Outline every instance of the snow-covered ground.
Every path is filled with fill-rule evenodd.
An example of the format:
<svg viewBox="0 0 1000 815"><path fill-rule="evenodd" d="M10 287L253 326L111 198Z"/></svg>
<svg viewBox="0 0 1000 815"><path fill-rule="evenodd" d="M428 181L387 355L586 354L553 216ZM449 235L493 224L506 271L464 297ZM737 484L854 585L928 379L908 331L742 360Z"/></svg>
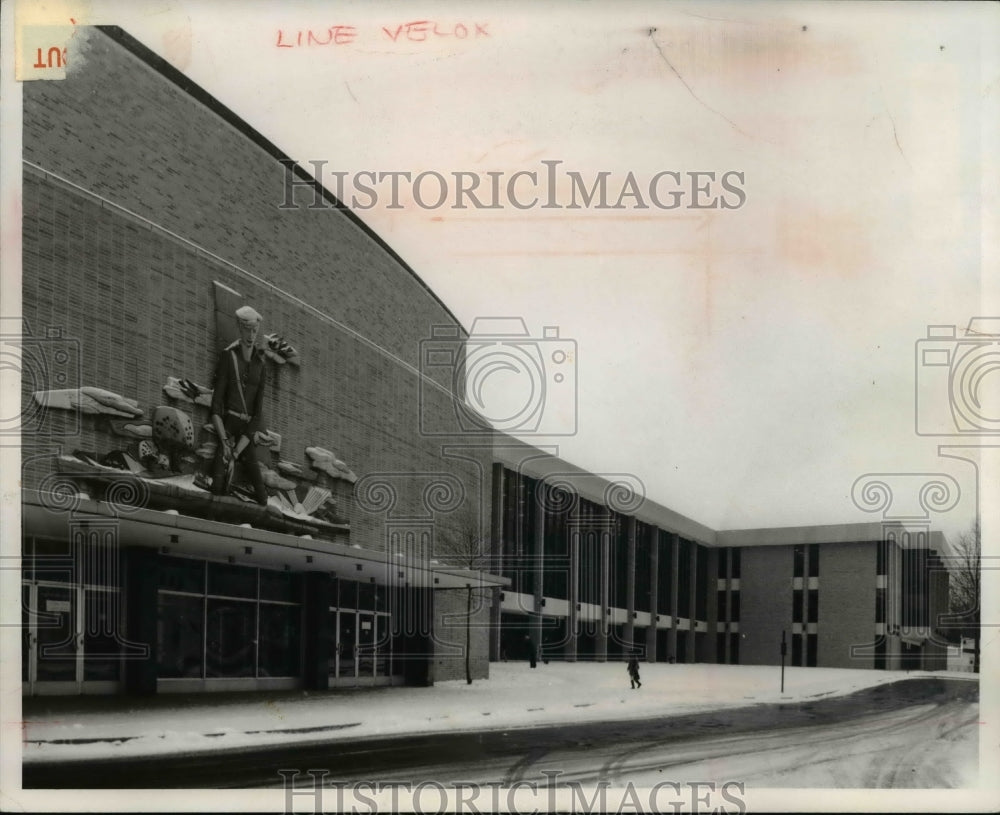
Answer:
<svg viewBox="0 0 1000 815"><path fill-rule="evenodd" d="M969 674L931 674L859 670L786 668L784 693L780 692L778 667L643 664L641 689L631 690L624 663L552 663L532 669L525 663L492 663L490 680L441 682L430 688L371 688L335 691L216 697L208 695L152 705L122 697L100 710L57 706L58 714L25 714L23 760L71 760L209 751L437 731L463 731L682 714L730 707L825 698L913 676L950 676L970 680ZM36 700L37 709L45 708L45 700ZM976 728L963 728L974 736Z"/></svg>

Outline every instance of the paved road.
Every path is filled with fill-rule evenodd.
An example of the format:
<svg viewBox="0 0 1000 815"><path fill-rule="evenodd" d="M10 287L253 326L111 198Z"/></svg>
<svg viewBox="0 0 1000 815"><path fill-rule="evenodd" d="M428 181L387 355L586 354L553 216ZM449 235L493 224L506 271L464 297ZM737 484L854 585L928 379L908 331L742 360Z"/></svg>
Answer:
<svg viewBox="0 0 1000 815"><path fill-rule="evenodd" d="M328 768L335 781L511 783L524 780L545 784L556 771L561 782L651 785L663 780L719 780L736 778L757 786L802 786L800 778L811 779L805 786L856 787L951 787L962 783L948 750L961 747L970 754L968 734L978 727L978 683L953 679L915 678L839 697L800 703L764 705L635 722L603 722L469 733L437 734L222 752L209 755L73 762L24 764L23 785L27 788L205 788L281 786L280 768Z"/></svg>

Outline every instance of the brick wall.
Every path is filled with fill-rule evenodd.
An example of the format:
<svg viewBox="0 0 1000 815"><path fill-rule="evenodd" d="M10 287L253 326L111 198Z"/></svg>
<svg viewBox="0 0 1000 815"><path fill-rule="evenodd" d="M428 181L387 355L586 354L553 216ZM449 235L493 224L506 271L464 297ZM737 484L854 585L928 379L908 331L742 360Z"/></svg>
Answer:
<svg viewBox="0 0 1000 815"><path fill-rule="evenodd" d="M419 435L419 348L435 324L454 324L454 318L412 273L345 214L334 210L279 210L283 168L264 149L106 35L92 30L84 40L78 66L65 81L26 83L24 91L24 158L54 177L25 166L23 313L35 334L53 326L79 348L83 367L58 387L99 386L138 400L148 418L154 406L173 403L161 392L167 376L186 377L210 387L217 349L212 282L216 280L240 292L264 317L261 334L277 331L300 351L302 366L270 366L264 409L268 426L282 435L282 458L306 465L305 446L330 448L360 476L372 473L449 472L460 478L467 500L440 523L459 528L488 504L489 449L474 450L468 463L443 458L440 439ZM125 444L93 418L83 417L80 432L68 434L77 418L68 412L48 411L44 430L25 442L46 455L34 461L26 448L25 484L34 487L50 468L52 445L101 453ZM348 499L342 508L352 525L351 542L376 549L383 546L382 516L365 515ZM422 508L423 488L402 486L395 513L411 515ZM425 387L425 409L448 416L453 408L447 395ZM32 390L53 386L41 375L25 378L22 397L27 410ZM184 405L193 413L196 430L207 421L207 410ZM167 233L174 233L221 257L221 261ZM479 437L451 441L480 443Z"/></svg>
<svg viewBox="0 0 1000 815"><path fill-rule="evenodd" d="M434 681L462 680L466 678L465 658L466 642L466 621L471 619L471 673L473 679L489 679L489 660L488 656L491 591L474 589L473 594L473 613L470 618L467 613L468 596L465 589L448 589L435 592L435 658L433 670Z"/></svg>
<svg viewBox="0 0 1000 815"><path fill-rule="evenodd" d="M780 646L782 630L786 632L788 651L786 665L790 664L792 627L792 583L793 563L791 546L757 546L744 548L742 553L740 586L741 602L739 663L751 665L776 665L780 663Z"/></svg>
<svg viewBox="0 0 1000 815"><path fill-rule="evenodd" d="M877 543L873 542L821 544L821 568L819 576L818 665L822 667L861 668L874 668L874 656L851 655L851 646L872 645L874 641Z"/></svg>

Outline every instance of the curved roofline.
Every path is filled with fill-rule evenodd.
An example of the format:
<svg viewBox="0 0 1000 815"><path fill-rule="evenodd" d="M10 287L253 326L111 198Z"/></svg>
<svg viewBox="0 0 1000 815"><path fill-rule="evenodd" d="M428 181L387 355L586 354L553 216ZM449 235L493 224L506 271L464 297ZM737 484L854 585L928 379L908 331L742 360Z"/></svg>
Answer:
<svg viewBox="0 0 1000 815"><path fill-rule="evenodd" d="M120 45L189 96L218 116L284 166L292 166L296 176L309 186L334 208L341 212L418 282L421 287L441 306L452 320L468 335L468 330L434 291L398 253L355 213L301 167L296 160L286 154L243 119L183 73L119 26L99 25L93 27Z"/></svg>

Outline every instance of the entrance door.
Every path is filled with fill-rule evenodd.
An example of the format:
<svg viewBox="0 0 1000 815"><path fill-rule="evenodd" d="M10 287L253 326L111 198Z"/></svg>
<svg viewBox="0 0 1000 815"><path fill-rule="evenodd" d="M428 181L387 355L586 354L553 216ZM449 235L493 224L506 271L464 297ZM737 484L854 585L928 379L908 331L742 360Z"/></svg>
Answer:
<svg viewBox="0 0 1000 815"><path fill-rule="evenodd" d="M375 658L375 614L359 612L358 617L358 679L368 680L374 676Z"/></svg>
<svg viewBox="0 0 1000 815"><path fill-rule="evenodd" d="M382 612L371 612L348 609L330 609L333 638L330 665L330 684L341 686L387 684L391 683L391 644L390 615Z"/></svg>
<svg viewBox="0 0 1000 815"><path fill-rule="evenodd" d="M111 589L40 582L22 583L22 678L25 692L31 695L40 694L112 693L120 689L121 671L121 638L118 626L118 591Z"/></svg>
<svg viewBox="0 0 1000 815"><path fill-rule="evenodd" d="M339 618L338 627L338 637L337 648L338 660L336 677L341 680L355 680L357 676L357 612L353 610L341 610L337 613Z"/></svg>

